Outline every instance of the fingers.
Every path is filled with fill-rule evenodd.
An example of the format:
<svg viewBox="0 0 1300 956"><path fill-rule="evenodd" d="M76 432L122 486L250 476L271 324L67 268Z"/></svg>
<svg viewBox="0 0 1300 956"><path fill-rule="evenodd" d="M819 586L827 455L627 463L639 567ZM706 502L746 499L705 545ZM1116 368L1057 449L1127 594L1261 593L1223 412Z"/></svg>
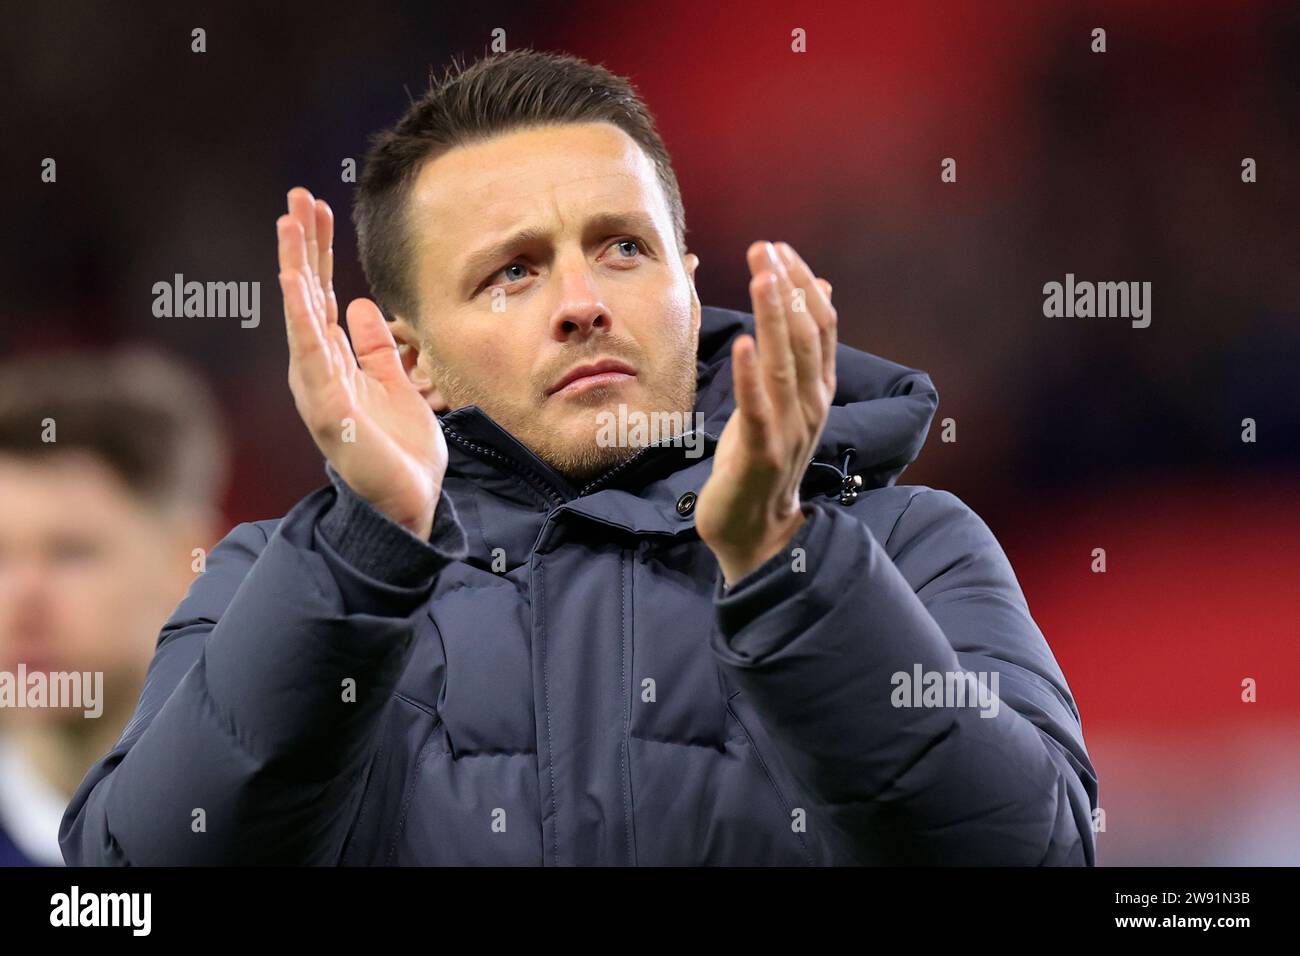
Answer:
<svg viewBox="0 0 1300 956"><path fill-rule="evenodd" d="M318 234L318 219L316 207L317 202L309 191L302 187L295 187L288 192L287 197L289 214L297 221L303 230L305 247L305 274L308 280L310 294L327 321L330 317L325 290L320 280L320 246Z"/></svg>
<svg viewBox="0 0 1300 956"><path fill-rule="evenodd" d="M323 347L333 350L326 338L323 317L319 308L319 302L311 293L311 281L306 263L306 247L303 231L297 219L291 215L283 215L277 221L278 252L281 285L285 305L286 331L290 336L291 364L294 356L292 349L296 332L298 343L304 348L320 343ZM298 297L298 277L303 280L302 297Z"/></svg>
<svg viewBox="0 0 1300 956"><path fill-rule="evenodd" d="M338 323L338 306L332 283L334 267L333 239L334 233L334 219L331 207L324 200L319 199L315 201L315 216L319 256L319 282L326 298L327 320L334 324Z"/></svg>
<svg viewBox="0 0 1300 956"><path fill-rule="evenodd" d="M331 349L325 339L308 293L308 281L301 271L290 268L280 272L280 282L285 304L286 330L290 353L290 383L292 387L295 377L311 394L326 386L332 377Z"/></svg>
<svg viewBox="0 0 1300 956"><path fill-rule="evenodd" d="M318 248L317 231L314 196L304 187L295 187L288 192L287 197L289 214L293 216L303 228L307 247L307 264L312 277L319 275L318 262Z"/></svg>
<svg viewBox="0 0 1300 956"><path fill-rule="evenodd" d="M815 277L801 256L788 243L778 242L776 247L788 269L792 280L799 287L805 289L808 312L817 328L822 380L833 391L835 371L835 350L837 342L837 315L831 303L831 285L827 280Z"/></svg>
<svg viewBox="0 0 1300 956"><path fill-rule="evenodd" d="M762 385L771 401L778 408L790 408L797 400L797 376L793 354L789 346L785 309L780 294L778 281L774 273L764 270L750 280L750 291L755 321L757 360L761 374Z"/></svg>
<svg viewBox="0 0 1300 956"><path fill-rule="evenodd" d="M319 294L316 278L316 265L307 241L307 226L303 219L303 194L307 194L307 189L290 190L289 213L276 219L276 231L279 236L279 267L282 273L286 269L301 273L307 282L307 293L313 312L318 313L318 320L325 321L325 298ZM316 232L315 217L313 217L312 232Z"/></svg>
<svg viewBox="0 0 1300 956"><path fill-rule="evenodd" d="M357 365L347 335L337 320L337 303L331 290L333 218L327 205L313 199L306 189L297 188L289 192L289 212L277 219L277 228L280 280L285 309L286 331L290 354L288 381L300 413L311 428L317 416L338 398L337 384ZM323 264L319 242L323 237L327 249ZM331 285L323 287L322 278Z"/></svg>
<svg viewBox="0 0 1300 956"><path fill-rule="evenodd" d="M363 371L383 383L395 382L406 378L405 373L392 332L376 304L368 299L356 299L348 306L347 313L348 326L356 359Z"/></svg>
<svg viewBox="0 0 1300 956"><path fill-rule="evenodd" d="M757 339L758 359L771 400L777 407L786 407L797 399L797 373L793 351L791 350L785 301L781 293L780 280L766 252L766 243L758 242L751 245L748 252L748 261L753 276L750 282L750 292L754 315Z"/></svg>
<svg viewBox="0 0 1300 956"><path fill-rule="evenodd" d="M771 398L778 409L794 409L800 413L798 420L788 419L790 429L819 429L825 417L825 398L822 386L824 363L821 351L821 335L818 323L808 312L809 291L793 281L782 256L771 243L759 242L751 245L748 255L751 270L755 271L755 282L751 282L751 294L754 298L759 359L771 384ZM766 291L766 283L754 284L769 274L776 277L775 293ZM807 280L813 287L812 296L820 296L823 292L812 283L810 273Z"/></svg>
<svg viewBox="0 0 1300 956"><path fill-rule="evenodd" d="M749 428L759 435L766 434L772 414L771 402L762 381L762 374L754 338L748 335L739 335L733 344L732 353L733 387L738 409Z"/></svg>
<svg viewBox="0 0 1300 956"><path fill-rule="evenodd" d="M833 400L837 388L836 367L836 353L838 341L837 321L837 313L831 305L829 321L821 326L823 370L823 379ZM819 277L816 282L823 291L829 306L832 302L833 288L829 281Z"/></svg>
<svg viewBox="0 0 1300 956"><path fill-rule="evenodd" d="M808 310L814 305L809 299L821 290L810 291L807 286L811 284L812 276L805 268L804 275L795 276L787 266L788 254L779 249L783 246L789 251L787 243L765 243L765 251L780 279L782 299L786 306L791 348L794 356L797 374L797 391L810 420L820 419L823 413L820 407L821 391L815 387L822 373L822 363L819 326Z"/></svg>
<svg viewBox="0 0 1300 956"><path fill-rule="evenodd" d="M353 364L345 336L337 323L330 324L327 319L324 298L308 263L309 253L300 219L292 214L286 214L277 220L281 288L285 305L286 331L290 347L290 374L311 387L318 387L331 377L338 362L343 368Z"/></svg>
<svg viewBox="0 0 1300 956"><path fill-rule="evenodd" d="M306 313L318 328L322 337L328 341L327 319L323 300L319 293L319 288L308 266L308 252L301 223L294 215L287 214L277 219L277 234L279 242L280 274L293 273L301 275L306 282L308 300Z"/></svg>
<svg viewBox="0 0 1300 956"><path fill-rule="evenodd" d="M281 272L294 271L307 275L309 271L306 259L306 249L303 231L299 222L291 215L283 215L277 221L277 229L279 264Z"/></svg>

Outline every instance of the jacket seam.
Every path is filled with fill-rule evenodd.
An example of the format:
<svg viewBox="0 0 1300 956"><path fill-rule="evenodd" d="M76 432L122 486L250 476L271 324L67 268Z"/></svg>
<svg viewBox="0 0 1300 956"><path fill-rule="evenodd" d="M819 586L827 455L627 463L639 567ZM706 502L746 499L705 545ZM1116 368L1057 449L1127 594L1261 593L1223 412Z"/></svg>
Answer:
<svg viewBox="0 0 1300 956"><path fill-rule="evenodd" d="M497 460L506 466L507 471L528 479L525 484L545 499L552 507L565 503L565 497L560 489L553 487L551 483L530 467L517 463L496 451L466 437L443 423L442 427L446 435L464 447Z"/></svg>
<svg viewBox="0 0 1300 956"><path fill-rule="evenodd" d="M108 825L107 817L105 813L105 835L111 846L116 853L119 859L116 865L127 867L131 867L135 866L127 856L119 841L114 835ZM77 865L85 865L83 861L79 860Z"/></svg>
<svg viewBox="0 0 1300 956"><path fill-rule="evenodd" d="M471 493L466 494L463 499L473 513L473 521L476 526L479 538L483 543L485 554L491 555L492 549L487 539L486 526L481 513L477 494ZM461 524L464 525L464 519Z"/></svg>
<svg viewBox="0 0 1300 956"><path fill-rule="evenodd" d="M885 540L884 544L887 554L889 546L898 527L915 500L920 497L927 494L933 493L934 489L929 488L913 493L909 498L906 504L893 523Z"/></svg>
<svg viewBox="0 0 1300 956"><path fill-rule="evenodd" d="M1046 865L1047 858L1058 848L1055 839L1056 828L1055 824L1061 815L1061 805L1063 797L1068 808L1070 804L1068 790L1068 784L1058 772L1057 785L1054 792L1054 816L1052 829L1048 836L1046 848L1042 856L1034 866L1041 868ZM1070 818L1074 822L1073 813L1071 807ZM1075 840L1070 845L1072 846L1079 841Z"/></svg>
<svg viewBox="0 0 1300 956"><path fill-rule="evenodd" d="M207 642L205 641L199 659L202 663L202 671L201 697L206 708L217 721L220 728L242 754L260 765L264 762L263 758L257 753L242 739L239 728L230 716L226 714L211 692L207 670L207 662L206 658Z"/></svg>
<svg viewBox="0 0 1300 956"><path fill-rule="evenodd" d="M640 734L632 733L629 737L643 742L661 744L680 747L699 748L717 751L724 751L726 742L745 739L744 734L725 736L721 742L701 741L685 741L662 737L651 737Z"/></svg>
<svg viewBox="0 0 1300 956"><path fill-rule="evenodd" d="M627 559L627 552L620 548L620 667L621 671L624 709L624 731L620 745L621 792L624 808L628 858L631 865L636 865L636 856L634 836L634 819L632 810L629 759L629 743L631 708L631 692L628 659L628 607L630 603L632 582L634 578L635 568Z"/></svg>
<svg viewBox="0 0 1300 956"><path fill-rule="evenodd" d="M429 705L410 697L404 693L398 691L394 691L393 696L398 699L403 701L410 705L435 718L441 721L441 716L435 707Z"/></svg>
<svg viewBox="0 0 1300 956"><path fill-rule="evenodd" d="M549 694L550 686L548 672L549 655L546 639L545 593L544 568L537 562L537 616L541 625L537 630L541 647L543 694L543 712L546 725L547 757L546 761L550 780L549 790L552 821L552 851L553 865L559 865L558 841L559 819L555 783L555 758L552 738Z"/></svg>
<svg viewBox="0 0 1300 956"><path fill-rule="evenodd" d="M410 804L419 781L419 774L429 750L442 724L441 718L437 716L426 739L420 749L411 776L405 791L399 817L388 853L385 858L385 865L391 865L394 856L407 822Z"/></svg>
<svg viewBox="0 0 1300 956"><path fill-rule="evenodd" d="M737 712L733 709L728 700L727 709L742 730L752 752L758 761L770 786L783 810L788 814L792 806L772 773L765 758L759 749L750 732ZM796 837L804 853L807 865L812 866L815 862L802 833L794 832ZM787 820L783 825L789 825Z"/></svg>
<svg viewBox="0 0 1300 956"><path fill-rule="evenodd" d="M370 785L375 769L384 754L387 735L383 733L390 715L386 713L384 721L380 728L379 741L361 776L360 795L356 812L340 847L339 865L346 865L352 848L352 839L370 801Z"/></svg>

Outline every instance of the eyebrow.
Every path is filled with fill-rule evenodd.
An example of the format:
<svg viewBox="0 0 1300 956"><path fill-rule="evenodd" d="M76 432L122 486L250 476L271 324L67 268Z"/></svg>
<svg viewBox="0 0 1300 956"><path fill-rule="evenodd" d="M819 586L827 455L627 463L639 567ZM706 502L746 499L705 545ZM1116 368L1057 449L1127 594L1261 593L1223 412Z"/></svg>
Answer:
<svg viewBox="0 0 1300 956"><path fill-rule="evenodd" d="M472 291L491 268L509 258L519 247L532 243L547 240L550 236L550 232L526 227L499 241L491 243L471 253L465 258L462 274L468 290ZM660 240L659 231L651 217L640 211L600 213L592 217L584 226L584 236L597 233L608 234L623 232L633 232L647 235L656 241Z"/></svg>

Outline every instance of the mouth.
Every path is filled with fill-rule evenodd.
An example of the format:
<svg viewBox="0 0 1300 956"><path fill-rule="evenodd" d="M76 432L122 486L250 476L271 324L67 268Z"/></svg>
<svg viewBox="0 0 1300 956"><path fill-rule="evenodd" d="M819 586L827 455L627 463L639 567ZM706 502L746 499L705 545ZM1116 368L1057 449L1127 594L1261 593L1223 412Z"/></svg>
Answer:
<svg viewBox="0 0 1300 956"><path fill-rule="evenodd" d="M547 395L564 394L577 394L597 387L615 385L636 377L635 369L623 362L611 358L591 363L580 365L572 369L548 389Z"/></svg>

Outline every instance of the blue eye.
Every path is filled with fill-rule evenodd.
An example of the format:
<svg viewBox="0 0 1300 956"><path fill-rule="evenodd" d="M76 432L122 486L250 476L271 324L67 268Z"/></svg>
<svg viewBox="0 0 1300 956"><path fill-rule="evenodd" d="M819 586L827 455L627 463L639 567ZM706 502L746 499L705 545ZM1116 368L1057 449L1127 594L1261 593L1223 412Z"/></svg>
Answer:
<svg viewBox="0 0 1300 956"><path fill-rule="evenodd" d="M528 278L530 274L528 267L521 262L513 262L499 270L487 279L478 291L480 292L499 278L504 278L504 284L508 284ZM626 238L614 241L609 248L617 248L619 252L618 258L629 259L645 255L646 251L641 240L634 238ZM520 270L512 275L511 270Z"/></svg>

